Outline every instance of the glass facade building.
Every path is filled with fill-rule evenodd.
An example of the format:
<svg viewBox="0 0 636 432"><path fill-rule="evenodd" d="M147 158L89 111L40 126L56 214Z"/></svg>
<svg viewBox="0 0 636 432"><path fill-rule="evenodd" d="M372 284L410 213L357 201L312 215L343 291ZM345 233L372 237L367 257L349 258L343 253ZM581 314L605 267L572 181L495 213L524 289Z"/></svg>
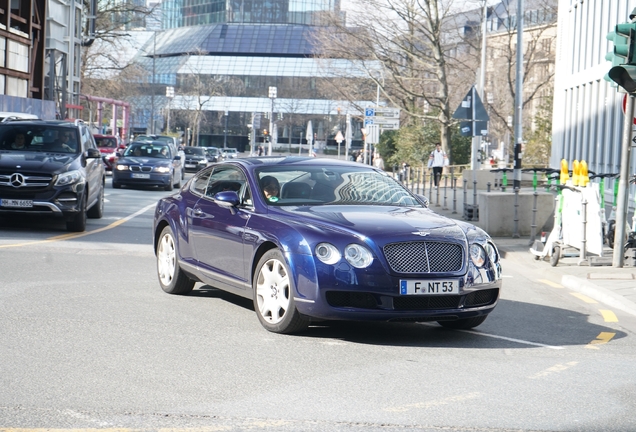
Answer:
<svg viewBox="0 0 636 432"><path fill-rule="evenodd" d="M135 103L133 126L136 131L153 130L157 133L167 125L164 108L170 103L171 127L179 127L179 117L194 109L203 111L203 120L200 125L200 145L217 145L227 139L228 145L244 151L262 138L263 129L270 129L269 114L274 112L275 132L279 143L295 144L304 139L308 120L312 121L318 148L335 144L334 137L340 129L344 135L346 114L353 116L353 138L360 140L360 124L354 124L355 118L361 114L360 108L375 103L368 101L348 102L334 99L333 87L328 84L333 79L358 81L357 85L366 80L366 71L354 62L342 59L322 60L315 40L320 14L326 11L335 11L339 6L334 0L282 1L241 0L222 2L183 0L167 0L162 3L164 30L155 33L139 51L135 61L149 76L146 82L154 93L150 101L145 97ZM175 96L169 101L164 97L166 85L175 87ZM269 87L277 87L277 97L273 100L268 97ZM370 86L368 95L374 101L376 88Z"/></svg>

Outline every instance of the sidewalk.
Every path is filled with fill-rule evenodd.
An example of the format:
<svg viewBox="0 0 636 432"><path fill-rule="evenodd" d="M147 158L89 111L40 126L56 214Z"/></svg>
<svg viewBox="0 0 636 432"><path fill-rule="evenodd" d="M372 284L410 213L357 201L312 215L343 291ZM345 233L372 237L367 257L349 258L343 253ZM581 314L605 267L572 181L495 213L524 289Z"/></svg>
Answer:
<svg viewBox="0 0 636 432"><path fill-rule="evenodd" d="M560 285L567 289L583 294L599 302L632 315L636 316L636 268L632 267L615 268L611 266L599 266L579 265L580 257L580 251L576 249L568 249L565 256L561 258L555 267L551 266L549 260L536 260L534 255L530 253L530 236L520 237L521 238L499 237L493 239L505 259L536 273L541 275L541 280L548 280L553 282L560 281ZM433 196L428 196L429 190L425 191L430 201L430 208L438 213L454 219L463 220L463 191L457 190L454 203L452 189L448 188L446 192L446 207L444 207L444 191L441 187L438 207L436 191L433 189ZM606 247L602 256L612 258L612 250ZM472 195L468 195L469 203L472 203ZM537 239L540 239L540 233L537 233ZM452 212L456 207L456 213Z"/></svg>

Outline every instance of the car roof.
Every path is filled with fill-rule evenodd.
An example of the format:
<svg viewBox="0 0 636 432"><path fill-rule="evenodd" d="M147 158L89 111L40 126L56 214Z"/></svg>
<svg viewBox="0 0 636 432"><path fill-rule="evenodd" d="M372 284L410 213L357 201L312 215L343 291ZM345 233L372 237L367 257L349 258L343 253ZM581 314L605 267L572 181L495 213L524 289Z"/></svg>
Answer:
<svg viewBox="0 0 636 432"><path fill-rule="evenodd" d="M315 166L319 167L332 166L349 166L362 167L366 166L370 169L374 169L373 166L360 164L360 163L328 158L305 157L299 156L263 156L259 157L251 157L235 159L226 163L229 163L242 165L249 169L253 169L259 167L278 165L283 166L292 166L296 165L301 166Z"/></svg>
<svg viewBox="0 0 636 432"><path fill-rule="evenodd" d="M13 120L9 122L0 122L0 127L5 126L14 126L18 124L22 126L51 126L67 128L72 129L77 129L77 125L75 123L64 120L45 120L33 119L27 120L19 119L17 120Z"/></svg>

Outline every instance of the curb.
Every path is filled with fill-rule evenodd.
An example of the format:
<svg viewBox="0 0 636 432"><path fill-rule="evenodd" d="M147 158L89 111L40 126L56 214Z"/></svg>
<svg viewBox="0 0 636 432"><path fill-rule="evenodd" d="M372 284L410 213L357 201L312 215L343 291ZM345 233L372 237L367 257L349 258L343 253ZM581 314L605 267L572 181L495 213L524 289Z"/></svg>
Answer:
<svg viewBox="0 0 636 432"><path fill-rule="evenodd" d="M593 299L632 315L636 316L636 304L622 296L588 281L588 280L574 276L568 275L563 275L560 283L565 287L569 289L586 295Z"/></svg>

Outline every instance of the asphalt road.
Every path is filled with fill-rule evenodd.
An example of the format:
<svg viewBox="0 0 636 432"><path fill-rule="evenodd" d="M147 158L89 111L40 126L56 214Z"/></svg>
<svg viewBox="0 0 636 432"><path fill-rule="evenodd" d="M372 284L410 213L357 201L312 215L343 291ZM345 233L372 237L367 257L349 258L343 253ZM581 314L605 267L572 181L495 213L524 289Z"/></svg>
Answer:
<svg viewBox="0 0 636 432"><path fill-rule="evenodd" d="M166 191L111 188L108 182L104 219L89 220L86 234L67 234L63 223L28 219L0 219L0 431L62 429L242 431L636 431L636 322L633 317L592 304L538 275L503 260L505 279L501 302L485 323L472 331L452 331L433 324L323 323L296 337L269 333L260 326L250 301L199 284L190 296L165 295L158 285L151 239L153 205Z"/></svg>

